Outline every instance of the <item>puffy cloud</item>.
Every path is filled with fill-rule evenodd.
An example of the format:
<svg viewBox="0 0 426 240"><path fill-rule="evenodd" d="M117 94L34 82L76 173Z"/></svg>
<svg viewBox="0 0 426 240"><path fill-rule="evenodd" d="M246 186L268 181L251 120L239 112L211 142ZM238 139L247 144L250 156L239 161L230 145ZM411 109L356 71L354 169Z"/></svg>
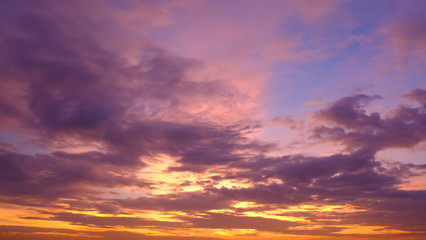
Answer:
<svg viewBox="0 0 426 240"><path fill-rule="evenodd" d="M371 126L380 126L380 117L378 113L374 113L368 116L363 109L362 106L373 100L382 98L379 96L369 96L361 94L349 97L345 97L331 104L325 109L319 111L316 115L317 118L321 120L328 121L334 124L342 125L348 128L353 128Z"/></svg>
<svg viewBox="0 0 426 240"><path fill-rule="evenodd" d="M319 111L315 116L318 120L327 122L330 126L319 125L313 129L313 137L319 139L328 139L334 141L343 143L348 149L367 148L371 149L375 151L392 147L412 147L426 139L425 123L426 119L425 109L424 105L420 107L402 106L395 108L390 116L381 117L379 113L375 112L368 114L363 107L367 103L372 100L381 98L379 96L357 95L343 98L331 104L325 109ZM423 103L424 94L423 90L418 89L410 92L406 97Z"/></svg>

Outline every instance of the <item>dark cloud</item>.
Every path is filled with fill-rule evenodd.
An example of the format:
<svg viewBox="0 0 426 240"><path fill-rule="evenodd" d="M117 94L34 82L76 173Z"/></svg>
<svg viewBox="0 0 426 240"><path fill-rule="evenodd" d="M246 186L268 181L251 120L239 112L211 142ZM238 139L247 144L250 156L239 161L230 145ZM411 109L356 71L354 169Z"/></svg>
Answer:
<svg viewBox="0 0 426 240"><path fill-rule="evenodd" d="M212 199L202 194L133 199L124 204L119 201L106 200L101 197L110 189L123 187L152 188L152 182L136 172L146 166L143 159L166 153L176 159L181 166L170 167L169 171L181 171L204 172L212 166L228 165L271 149L273 145L250 139L245 134L259 127L257 123L216 123L204 120L206 116L189 113L185 110L189 103L198 102L208 105L225 104L230 107L236 99L243 97L230 85L219 80L191 80L187 74L202 67L199 61L177 56L146 41L137 50L139 56L131 61L119 52L125 48L114 49L107 46L126 45L126 40L120 38L113 24L106 29L105 24L108 20L100 15L75 17L79 14L74 4L45 1L17 2L9 1L0 7L0 47L3 53L0 57L0 63L3 92L0 96L1 127L7 131L17 131L24 136L28 136L30 144L46 149L66 149L91 147L95 150L76 153L56 151L40 154L22 153L13 145L0 151L1 170L0 197L1 201L28 206L42 207L47 205L72 210L96 209L101 213L118 214L143 205L145 209L172 209L176 211L195 209L205 210L230 204L230 199ZM82 215L67 215L63 213L58 220L69 221L81 224L92 221L101 226L102 218L93 218ZM126 224L144 224L133 219ZM68 14L62 14L65 9Z"/></svg>
<svg viewBox="0 0 426 240"><path fill-rule="evenodd" d="M192 219L188 219L195 227L200 228L208 228L231 229L251 229L254 227L259 230L275 232L286 232L289 226L295 226L299 225L299 224L286 221L282 221L274 219L266 219L259 217L254 217L234 216L225 214L215 213L210 213L207 217Z"/></svg>
<svg viewBox="0 0 426 240"><path fill-rule="evenodd" d="M1 67L5 69L0 77L4 80L4 86L14 90L5 93L0 103L4 123L18 124L24 133L36 137L36 143L46 147L55 146L63 147L71 142L79 142L81 147L95 141L106 147L106 151L121 155L113 160L138 165L140 156L151 156L157 153L167 153L178 157L183 165L181 170L200 171L206 168L200 166L222 164L241 160L244 156L235 153L240 150L264 151L268 145L250 141L241 132L246 126L224 126L203 121L197 121L197 117L185 112L184 107L190 102L196 101L207 103L214 98L221 102L231 102L240 95L230 86L219 80L194 81L187 77L187 73L200 67L199 61L179 57L148 42L139 49L139 58L132 64L115 49L109 49L99 41L114 32L114 24L108 32L103 24L106 19L84 18L75 18L73 10L69 15L56 16L57 8L74 9L74 5L66 3L60 4L43 0L32 3L25 2L15 3L10 2L1 8L1 22L8 24L0 24L0 47L5 50L0 60ZM87 25L91 26L95 31L87 31ZM111 41L122 40L117 37Z"/></svg>
<svg viewBox="0 0 426 240"><path fill-rule="evenodd" d="M318 112L315 117L321 120L328 122L330 126L322 125L313 128L313 139L329 140L343 143L350 150L362 148L367 148L376 151L393 147L413 147L426 139L426 121L425 104L420 107L400 106L393 110L393 115L382 117L376 112L369 114L364 110L363 106L370 101L381 97L377 96L355 95L357 96L343 98L331 104L325 109ZM424 90L416 89L407 94L406 98L424 103Z"/></svg>
<svg viewBox="0 0 426 240"><path fill-rule="evenodd" d="M380 119L380 115L377 113L372 113L371 115L367 115L362 107L371 101L376 99L380 99L381 97L377 95L375 96L369 96L360 94L350 97L345 97L339 100L328 105L326 109L321 110L315 115L318 119L323 120L329 122L333 124L338 124L344 126L348 128L367 127L380 127L381 124Z"/></svg>
<svg viewBox="0 0 426 240"><path fill-rule="evenodd" d="M130 170L135 166L121 166L116 164L122 162L119 155L109 155L97 152L90 152L78 154L69 154L61 152L56 152L52 154L40 154L33 156L21 154L4 150L1 150L0 155L1 167L1 175L0 192L3 197L23 198L23 199L32 197L47 200L52 200L63 197L76 197L89 194L100 193L93 188L96 187L110 187L129 186L148 187L150 183L137 178Z"/></svg>
<svg viewBox="0 0 426 240"><path fill-rule="evenodd" d="M404 96L407 98L407 99L417 101L421 103L425 108L426 106L426 90L422 89L415 89L413 90L412 90Z"/></svg>
<svg viewBox="0 0 426 240"><path fill-rule="evenodd" d="M66 212L62 212L58 213L49 213L54 216L44 219L45 220L62 221L69 222L74 225L95 226L103 228L108 228L120 226L130 228L152 227L154 226L178 228L180 227L184 227L184 224L179 222L156 221L137 217L119 217L109 216L111 217L103 216L93 216L85 214L77 214Z"/></svg>
<svg viewBox="0 0 426 240"><path fill-rule="evenodd" d="M216 124L206 123L193 123L183 124L169 121L165 122L157 120L136 123L123 128L112 128L108 129L105 138L113 147L122 151L128 151L135 152L146 155L152 155L156 153L165 153L177 157L183 166L170 168L176 170L193 171L197 172L205 170L206 167L214 165L222 165L241 160L245 157L254 154L264 152L273 147L273 145L250 139L243 135L241 128L253 128L249 125L245 126L221 126Z"/></svg>
<svg viewBox="0 0 426 240"><path fill-rule="evenodd" d="M111 201L123 208L150 210L149 209L169 211L199 212L203 212L208 210L217 209L222 209L230 206L235 198L230 198L226 196L213 192L207 191L202 192L178 193L175 194L161 195L154 197L143 197L132 199L118 199Z"/></svg>
<svg viewBox="0 0 426 240"><path fill-rule="evenodd" d="M424 209L425 191L417 191L403 190L398 186L410 177L422 175L416 171L423 170L423 165L405 164L399 163L385 164L375 159L377 151L392 147L403 147L410 148L426 139L425 130L425 122L426 117L424 107L400 106L394 110L393 114L383 118L377 113L368 114L363 108L369 101L380 98L377 96L358 95L353 97L346 97L331 104L325 109L318 112L315 117L328 124L315 127L312 131L312 138L323 141L340 142L346 145L348 150L344 153L323 157L310 157L299 155L276 157L259 157L250 160L236 162L230 165L240 171L231 171L216 179L232 179L242 181L251 180L253 187L214 188L208 189L213 193L226 198L242 201L249 201L264 204L279 204L283 207L302 204L331 204L342 205L349 204L369 211L372 216L363 218L364 213L345 214L342 218L347 220L348 224L363 223L367 225L384 226L394 229L409 231L425 231L424 227L414 222L421 221L423 213L414 213L415 209ZM422 102L424 90L413 90L405 97ZM396 202L404 206L399 207L391 202ZM380 216L381 210L387 213ZM398 214L404 211L405 217ZM411 214L415 220L408 219ZM402 224L405 220L411 224ZM400 220L395 219L400 216Z"/></svg>

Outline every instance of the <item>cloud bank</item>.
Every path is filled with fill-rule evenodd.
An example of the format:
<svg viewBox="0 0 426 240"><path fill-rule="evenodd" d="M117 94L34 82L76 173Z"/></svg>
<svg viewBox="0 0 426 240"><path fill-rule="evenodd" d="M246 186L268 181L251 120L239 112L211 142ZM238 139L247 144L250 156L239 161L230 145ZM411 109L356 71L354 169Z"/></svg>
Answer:
<svg viewBox="0 0 426 240"><path fill-rule="evenodd" d="M57 239L119 239L123 238L170 239L222 239L229 236L269 238L287 236L337 238L360 237L350 229L360 229L364 238L396 236L395 239L422 239L426 233L424 221L426 190L403 187L414 178L424 178L425 164L381 160L377 156L380 151L398 148L412 149L426 141L426 90L418 87L407 92L402 97L411 103L399 105L385 112L371 110L368 105L386 98L375 94L358 94L342 97L323 106L324 98L305 103L319 107L304 120L294 120L290 117L275 117L272 122L288 124L293 131L300 131L311 144L326 143L342 147L340 152L328 155L296 154L276 154L281 145L258 136L266 123L257 108L252 107L253 95L229 79L212 76L208 70L210 62L178 55L150 38L148 32L174 23L173 10L186 4L152 2L128 3L117 1L107 2L5 1L0 7L0 75L2 90L0 97L0 197L2 218L6 219L0 227L0 237L7 239L40 239L51 234ZM423 35L418 30L423 20L410 20L397 26L391 41L397 50L406 53L422 50ZM306 21L321 18L340 6L327 4L316 10L303 2L299 9ZM132 40L130 34L138 23L145 26L138 34L138 41ZM133 8L135 12L122 13Z"/></svg>

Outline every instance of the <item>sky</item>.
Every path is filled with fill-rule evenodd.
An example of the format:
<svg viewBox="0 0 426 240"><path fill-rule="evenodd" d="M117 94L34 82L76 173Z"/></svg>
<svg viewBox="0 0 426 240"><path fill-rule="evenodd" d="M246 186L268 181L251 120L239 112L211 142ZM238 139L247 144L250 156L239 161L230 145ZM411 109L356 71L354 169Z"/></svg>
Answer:
<svg viewBox="0 0 426 240"><path fill-rule="evenodd" d="M426 239L426 0L264 0L1 0L0 8L0 239L11 240L137 240L201 240L266 239L323 240L327 239L362 240L372 239L417 240Z"/></svg>

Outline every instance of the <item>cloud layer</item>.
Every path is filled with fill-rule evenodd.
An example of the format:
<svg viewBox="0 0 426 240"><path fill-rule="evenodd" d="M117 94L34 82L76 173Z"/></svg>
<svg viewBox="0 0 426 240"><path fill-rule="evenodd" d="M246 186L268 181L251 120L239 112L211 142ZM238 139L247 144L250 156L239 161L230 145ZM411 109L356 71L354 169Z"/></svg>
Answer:
<svg viewBox="0 0 426 240"><path fill-rule="evenodd" d="M0 219L0 239L40 239L51 234L56 239L116 239L141 237L145 239L218 239L240 237L267 239L295 236L302 238L317 237L327 239L333 238L377 237L401 239L422 239L426 233L424 221L426 189L410 188L417 178L423 183L426 165L379 159L379 153L391 149L414 149L426 141L426 90L419 86L400 92L403 103L385 108L373 104L387 100L383 94L356 93L345 96L306 96L301 103L301 108L313 108L295 119L289 114L267 119L259 108L264 102L254 88L265 79L256 79L256 84L248 80L266 67L258 62L258 58L271 65L270 69L289 64L301 64L326 58L335 51L326 47L318 48L290 26L286 33L299 35L292 39L269 39L269 30L264 32L265 39L249 40L246 47L255 46L249 55L255 60L244 67L224 70L217 67L228 61L216 56L204 60L182 56L155 39L166 34L168 28L176 27L174 34L187 27L179 28L182 12L195 10L185 2L117 1L106 2L6 1L0 7L0 75L2 90L0 97ZM339 147L339 151L331 154L283 153L281 144L262 133L272 123L288 125L308 147L329 144ZM423 51L421 26L424 19L411 19L389 28L390 42L397 53L405 56L418 54ZM328 17L342 7L331 0L318 7L305 0L299 4L288 4L289 11L282 14L319 29L330 25ZM260 68L237 74L233 72L254 65ZM242 50L231 60L237 62L248 52ZM237 36L232 35L223 42L234 41ZM200 2L199 9L213 2ZM283 51L273 50L269 46L279 46ZM278 21L276 16L263 21ZM269 72L261 76L272 76L276 73ZM278 134L286 137L284 130ZM246 3L252 7L258 3Z"/></svg>

